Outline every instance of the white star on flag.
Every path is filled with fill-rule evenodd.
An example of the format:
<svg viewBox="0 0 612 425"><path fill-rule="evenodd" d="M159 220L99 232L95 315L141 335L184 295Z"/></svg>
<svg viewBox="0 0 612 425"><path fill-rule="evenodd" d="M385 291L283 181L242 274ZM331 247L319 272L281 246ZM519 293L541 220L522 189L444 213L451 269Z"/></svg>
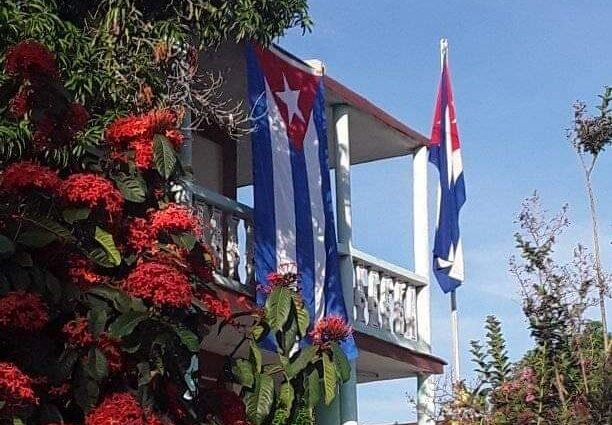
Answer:
<svg viewBox="0 0 612 425"><path fill-rule="evenodd" d="M292 121L296 115L303 123L305 121L303 116L299 108L298 103L299 98L300 94L300 90L292 90L288 83L285 75L283 73L284 86L284 90L276 92L275 93L282 101L287 106L288 110L288 126Z"/></svg>

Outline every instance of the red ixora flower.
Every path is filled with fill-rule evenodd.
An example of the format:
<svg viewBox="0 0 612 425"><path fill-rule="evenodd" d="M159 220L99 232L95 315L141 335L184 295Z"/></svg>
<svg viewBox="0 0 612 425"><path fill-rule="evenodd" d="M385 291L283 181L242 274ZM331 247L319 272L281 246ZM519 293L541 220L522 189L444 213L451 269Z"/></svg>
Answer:
<svg viewBox="0 0 612 425"><path fill-rule="evenodd" d="M29 190L36 189L52 193L56 193L59 189L62 183L56 172L50 168L28 161L21 161L9 165L0 176L0 188L4 191L11 193L20 193Z"/></svg>
<svg viewBox="0 0 612 425"><path fill-rule="evenodd" d="M230 303L227 299L222 299L212 294L204 292L202 292L197 296L201 301L207 308L209 312L213 315L226 320L230 318L232 314L232 311Z"/></svg>
<svg viewBox="0 0 612 425"><path fill-rule="evenodd" d="M99 285L105 282L107 278L97 273L94 265L90 260L78 254L73 254L68 258L67 265L67 274L72 283L73 283L78 287L83 290Z"/></svg>
<svg viewBox="0 0 612 425"><path fill-rule="evenodd" d="M187 307L191 304L192 289L187 276L184 273L169 265L152 262L144 262L137 265L134 269L123 282L122 287L130 295L141 298L158 306L183 307Z"/></svg>
<svg viewBox="0 0 612 425"><path fill-rule="evenodd" d="M29 405L37 405L38 401L33 388L33 382L31 378L20 370L17 366L12 363L4 362L0 362L0 398L5 404L0 409L0 417L12 414L20 409Z"/></svg>
<svg viewBox="0 0 612 425"><path fill-rule="evenodd" d="M42 329L47 323L49 319L47 306L39 295L30 293L20 290L10 292L0 300L0 327L12 330L19 330L34 331Z"/></svg>
<svg viewBox="0 0 612 425"><path fill-rule="evenodd" d="M82 130L86 125L89 119L89 114L83 105L77 103L73 103L68 106L66 111L60 114L51 107L47 109L42 118L35 123L35 130L33 136L33 141L36 147L43 148L57 147L72 141L78 132Z"/></svg>
<svg viewBox="0 0 612 425"><path fill-rule="evenodd" d="M127 149L134 151L134 161L138 168L143 169L150 169L153 165L153 140L155 135L164 135L176 150L181 147L183 140L183 134L177 127L177 114L173 111L168 109L154 110L142 115L125 117L117 119L107 127L105 134L107 142L109 142L115 152Z"/></svg>
<svg viewBox="0 0 612 425"><path fill-rule="evenodd" d="M202 230L198 219L189 208L183 205L171 203L165 209L153 211L149 217L150 226L155 235L158 236L160 232L164 231L174 233L190 232L196 235L200 235Z"/></svg>
<svg viewBox="0 0 612 425"><path fill-rule="evenodd" d="M7 74L16 75L24 79L33 80L42 76L54 79L58 77L58 71L53 53L45 46L33 40L25 40L8 49L5 59L5 70Z"/></svg>
<svg viewBox="0 0 612 425"><path fill-rule="evenodd" d="M88 173L78 173L70 175L63 183L61 189L61 194L64 200L69 204L83 206L92 209L100 208L106 211L109 217L113 218L121 214L124 201L121 193L116 189L111 181L101 176Z"/></svg>
<svg viewBox="0 0 612 425"><path fill-rule="evenodd" d="M345 340L350 337L352 333L352 329L341 316L331 315L321 319L315 324L314 328L309 334L314 345L322 346L332 342L340 342Z"/></svg>
<svg viewBox="0 0 612 425"><path fill-rule="evenodd" d="M127 245L138 253L152 250L161 232L179 233L188 232L192 233L198 237L201 233L202 229L197 218L190 209L182 205L176 204L169 204L164 210L156 210L149 213L147 219L141 218L135 218L130 221L127 226Z"/></svg>
<svg viewBox="0 0 612 425"><path fill-rule="evenodd" d="M85 419L85 425L162 425L161 420L152 412L142 407L134 396L127 392L125 393L114 393L106 396L100 404L89 412Z"/></svg>
<svg viewBox="0 0 612 425"><path fill-rule="evenodd" d="M123 357L121 349L119 345L120 344L120 340L105 333L100 335L98 342L98 347L102 352L105 355L110 372L120 372L123 368Z"/></svg>
<svg viewBox="0 0 612 425"><path fill-rule="evenodd" d="M123 358L121 350L119 346L120 340L103 332L97 339L89 330L89 324L87 319L80 317L65 324L62 330L67 340L68 344L74 347L83 348L89 347L95 345L100 349L105 356L107 361L108 367L111 372L117 372L121 370L123 366Z"/></svg>
<svg viewBox="0 0 612 425"><path fill-rule="evenodd" d="M297 272L295 263L280 264L278 272L270 272L267 276L267 283L258 285L257 290L266 294L270 293L275 289L281 287L297 290L299 281L299 275Z"/></svg>
<svg viewBox="0 0 612 425"><path fill-rule="evenodd" d="M88 319L81 317L68 322L63 326L62 331L66 337L68 344L75 347L86 347L94 343L94 335L89 331L88 324Z"/></svg>

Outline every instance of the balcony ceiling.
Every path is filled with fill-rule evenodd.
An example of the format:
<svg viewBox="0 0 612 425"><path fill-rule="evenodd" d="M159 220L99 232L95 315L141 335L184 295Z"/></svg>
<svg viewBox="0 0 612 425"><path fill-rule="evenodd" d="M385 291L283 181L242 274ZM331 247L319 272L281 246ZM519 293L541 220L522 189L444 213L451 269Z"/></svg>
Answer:
<svg viewBox="0 0 612 425"><path fill-rule="evenodd" d="M325 79L329 151L330 159L335 157L332 111L332 104L346 104L350 106L349 131L351 150L351 164L357 164L412 154L418 148L427 144L427 138L399 121L366 99L327 75ZM223 98L242 101L244 112L248 111L246 61L243 44L228 44L214 51L203 53L200 58L200 69L223 75L225 80L223 91ZM250 185L252 176L250 136L245 136L238 142L237 186ZM332 168L334 164L330 161Z"/></svg>

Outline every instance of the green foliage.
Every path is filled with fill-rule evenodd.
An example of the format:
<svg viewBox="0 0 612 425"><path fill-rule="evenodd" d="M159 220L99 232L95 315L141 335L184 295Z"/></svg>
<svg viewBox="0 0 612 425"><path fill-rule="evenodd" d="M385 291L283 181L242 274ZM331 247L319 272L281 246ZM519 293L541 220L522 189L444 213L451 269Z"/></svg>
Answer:
<svg viewBox="0 0 612 425"><path fill-rule="evenodd" d="M0 302L9 294L34 296L42 304L40 322L27 329L0 327L0 360L16 364L24 373L42 379L35 389L40 405L9 412L0 402L0 423L38 425L50 423L83 423L85 416L113 391L131 393L146 410L169 416L176 425L222 421L219 406L205 405L212 392L196 385L199 354L218 315L198 297L205 293L217 301L213 282L204 282L195 271L212 265L207 259L208 252L194 229L147 234L155 247L133 248L129 225L167 207L172 200L171 182L184 176L175 148L162 133L151 137L155 169L138 168L132 147L113 145L104 132L120 117L136 120L135 115L155 109L170 108L181 114L198 111L219 125L225 110L200 97L196 106L190 102L197 97L197 89L191 86L197 73L197 47L213 46L228 40L257 39L266 43L294 24L306 28L310 25L304 0L218 2L214 1L169 2L108 0L99 1L9 0L0 3L0 170L27 160L45 166L60 188L0 188ZM332 361L337 382L347 375L346 362L334 351L307 350L311 355L296 360L302 352L297 346L306 336L309 317L297 294L284 295L274 318L275 329L260 316L247 331L250 342L248 359L235 361L236 378L242 385L246 406L254 423L263 423L277 417L282 423L313 424L313 403L306 405L301 397L322 390L323 355ZM21 90L31 90L31 80L5 72L8 49L24 40L38 41L52 52L60 75L40 77L22 113L12 113L11 105ZM151 297L128 288L126 284L141 264L165 265L183 279L172 283L189 287L188 299L178 307L166 300ZM53 126L68 123L67 112L76 103L83 105L89 114L88 123L73 136L39 142L35 136L46 113L54 115ZM97 175L107 186L97 199L82 204L68 200L63 186L67 178L83 172ZM258 343L269 335L278 342L278 364L265 364ZM146 287L148 280L173 277L145 275L139 283ZM105 210L108 200L117 204L116 214ZM171 401L185 408L183 413L172 410ZM68 388L65 394L55 395L51 388ZM36 176L22 175L24 183L31 184ZM36 308L27 313L35 318ZM333 397L328 384L327 398ZM193 97L184 96L193 89Z"/></svg>
<svg viewBox="0 0 612 425"><path fill-rule="evenodd" d="M572 261L560 265L554 255L556 245L562 232L568 224L565 208L557 215L549 219L541 209L538 197L534 196L526 200L518 217L520 231L515 235L521 259L512 258L511 270L520 284L523 308L535 346L517 362L509 363L506 346L499 321L493 316L487 316L485 344L473 340L471 351L479 378L478 384L469 388L463 381L455 386L453 397L444 401L441 416L445 420L466 425L529 424L565 424L569 425L608 424L612 419L610 355L606 352L601 322L590 321L587 315L588 307L595 304L593 294L596 271L592 256L581 245L575 249Z"/></svg>
<svg viewBox="0 0 612 425"><path fill-rule="evenodd" d="M339 385L350 378L351 366L338 342L332 341L323 345L306 345L299 348L306 341L309 318L308 314L300 295L294 286L276 286L269 294L263 311L255 310L250 314L254 321L245 337L249 342L249 358L239 358L233 361L232 372L235 382L241 386L250 420L257 424L270 423L277 425L296 424L311 424L314 417L314 409L321 401L329 405L338 394ZM264 340L276 342L277 361L263 365L261 352L256 343ZM240 313L236 318L244 316Z"/></svg>

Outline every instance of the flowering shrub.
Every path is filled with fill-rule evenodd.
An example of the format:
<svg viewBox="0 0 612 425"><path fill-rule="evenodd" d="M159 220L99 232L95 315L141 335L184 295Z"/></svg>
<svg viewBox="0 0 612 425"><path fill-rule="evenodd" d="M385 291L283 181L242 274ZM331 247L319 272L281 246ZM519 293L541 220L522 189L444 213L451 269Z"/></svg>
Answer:
<svg viewBox="0 0 612 425"><path fill-rule="evenodd" d="M297 274L277 276L290 285L272 284L266 308L256 308L244 298L233 303L217 295L213 281L215 263L207 247L200 240L202 229L188 207L175 204L171 187L185 175L178 153L185 139L179 127L186 112L193 114L192 126L204 122L228 129L234 135L233 123L242 121L237 109L215 98L219 82L206 83L197 73L197 51L184 40L197 39L204 45L214 45L228 38L270 40L291 25L309 26L304 0L225 2L214 16L208 13L213 1L184 7L180 1L169 6L153 0L138 2L98 2L31 0L24 2L0 2L0 202L0 423L39 425L192 425L199 424L232 425L313 423L313 409L320 396L328 404L348 372L348 363L334 340L319 346L298 348L308 342L308 316L297 290ZM227 359L235 373L218 378L242 384L241 394L217 388L209 390L197 384L200 350L217 321L243 333L249 344L252 380L250 384L245 359ZM259 342L274 339L282 362L263 365ZM252 324L240 321L251 316Z"/></svg>
<svg viewBox="0 0 612 425"><path fill-rule="evenodd" d="M176 150L183 141L176 113L164 109L112 120L102 141L84 164L70 163L62 167L48 157L49 149L72 148L77 133L86 130L90 114L80 105L65 97L54 55L42 44L29 40L7 50L3 70L9 84L20 86L13 94L1 118L29 128L29 146L16 159L0 166L0 401L0 422L13 418L35 424L64 423L100 425L123 424L167 425L200 423L215 414L195 407L203 395L195 385L196 369L186 370L195 359L208 329L220 317L228 318L232 313L229 303L218 298L211 284L214 266L200 241L201 226L188 207L171 203L170 180L182 177ZM175 409L165 406L163 388L170 381L176 389ZM147 145L146 167L142 167L143 150L133 155L134 148ZM204 303L193 294L207 293Z"/></svg>

